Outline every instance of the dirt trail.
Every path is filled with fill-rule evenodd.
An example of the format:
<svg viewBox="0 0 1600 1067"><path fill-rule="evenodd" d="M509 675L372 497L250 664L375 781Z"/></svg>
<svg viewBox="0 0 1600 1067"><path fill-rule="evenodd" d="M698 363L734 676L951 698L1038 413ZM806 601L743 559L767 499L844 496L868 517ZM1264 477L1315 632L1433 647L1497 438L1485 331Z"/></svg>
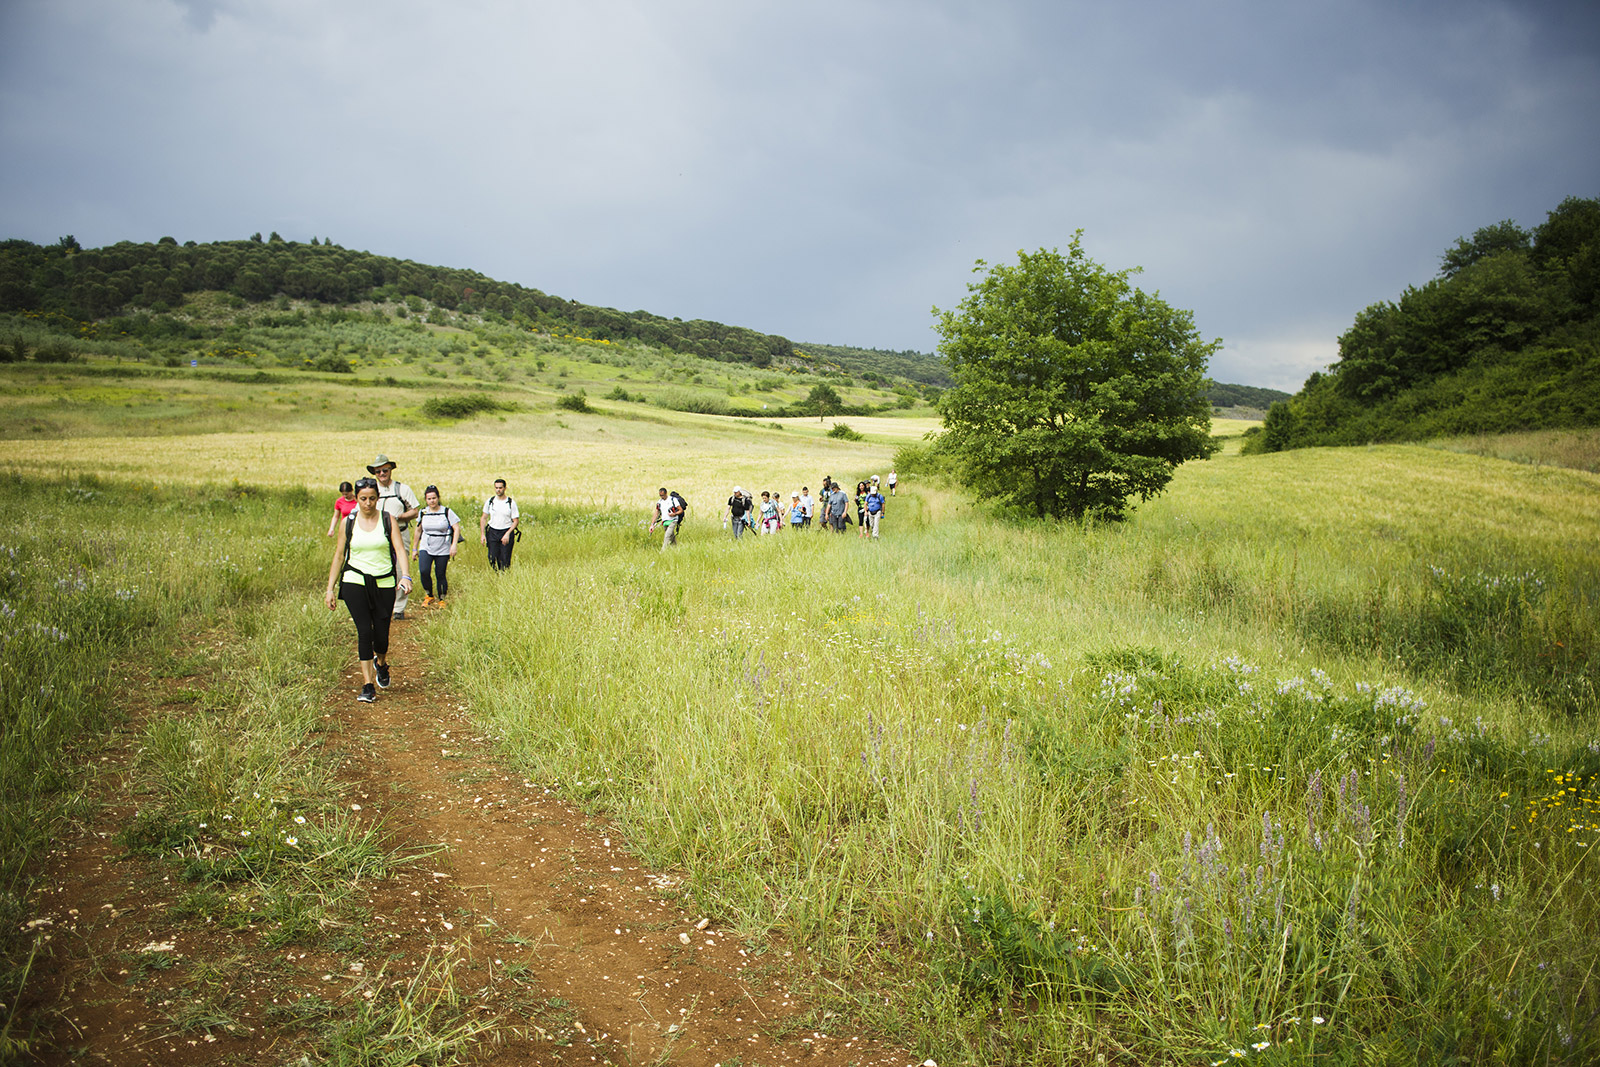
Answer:
<svg viewBox="0 0 1600 1067"><path fill-rule="evenodd" d="M604 1036L632 1063L725 1064L909 1064L912 1056L851 1032L814 1027L814 1009L790 994L786 982L799 962L782 950L761 956L725 932L713 918L683 911L675 875L645 870L613 828L587 817L535 783L507 771L455 701L439 699L410 628L396 629L394 684L369 706L345 696L336 706L352 731L365 736L362 761L352 770L364 779L389 824L417 840L449 844L449 866L435 866L475 901L474 923L492 919L501 932L533 941L534 970L545 993L570 1001L587 1030ZM360 681L352 669L348 679L352 694Z"/></svg>
<svg viewBox="0 0 1600 1067"><path fill-rule="evenodd" d="M139 802L126 791L145 723L152 716L187 713L177 681L147 677L130 686L129 721L99 754L97 815L61 835L32 910L47 934L25 999L49 1018L45 1064L280 1064L317 1049L315 1008L358 1003L428 961L451 960L471 1019L495 1024L472 1053L474 1063L518 1064L847 1065L908 1065L920 1059L845 1028L790 992L806 961L797 953L739 943L714 917L690 913L676 874L645 869L613 828L566 804L555 792L510 771L453 696L435 684L411 621L395 627L394 684L369 705L353 699L360 679L353 665L323 709L334 728L325 741L346 755L342 769L356 817L381 828L390 847L446 845L443 850L380 881L362 882L362 927L314 942L316 948L267 947L275 927L259 900L195 912L191 885L168 862L131 855L115 840Z"/></svg>

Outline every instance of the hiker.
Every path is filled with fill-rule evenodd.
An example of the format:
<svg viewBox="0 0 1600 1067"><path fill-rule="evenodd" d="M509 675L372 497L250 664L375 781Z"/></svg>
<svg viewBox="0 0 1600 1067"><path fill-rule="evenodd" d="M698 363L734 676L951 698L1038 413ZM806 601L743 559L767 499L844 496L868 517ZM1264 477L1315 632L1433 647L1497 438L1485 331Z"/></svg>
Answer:
<svg viewBox="0 0 1600 1067"><path fill-rule="evenodd" d="M655 517L649 528L652 533L658 524L664 527L664 534L662 546L663 551L669 546L676 544L678 528L686 512L687 506L686 502L676 491L670 493L664 486L659 491L659 498L655 506Z"/></svg>
<svg viewBox="0 0 1600 1067"><path fill-rule="evenodd" d="M420 504L415 494L407 485L394 481L392 477L396 464L381 452L366 470L375 476L379 492L380 508L395 518L406 553L410 551L409 523L417 516ZM394 618L403 620L409 594L403 591L396 596L394 606Z"/></svg>
<svg viewBox="0 0 1600 1067"><path fill-rule="evenodd" d="M806 518L801 500L800 492L791 492L790 522L791 528L798 529L804 526Z"/></svg>
<svg viewBox="0 0 1600 1067"><path fill-rule="evenodd" d="M849 521L848 516L849 499L842 487L837 483L832 483L832 487L828 497L828 524L837 533L842 533Z"/></svg>
<svg viewBox="0 0 1600 1067"><path fill-rule="evenodd" d="M387 657L391 619L397 596L408 594L412 583L407 571L407 557L396 518L380 508L380 486L375 478L361 478L354 484L358 508L338 528L324 601L331 612L338 600L344 600L357 630L359 660L363 684L357 699L371 704L375 699L375 688L386 688L391 684Z"/></svg>
<svg viewBox="0 0 1600 1067"><path fill-rule="evenodd" d="M514 543L520 538L520 512L514 500L506 494L507 483L502 477L493 481L494 493L485 502L480 515L480 541L486 548L490 567L496 571L509 570Z"/></svg>
<svg viewBox="0 0 1600 1067"><path fill-rule="evenodd" d="M347 481L339 483L340 496L335 500L334 507L335 514L331 519L326 536L334 537L339 523L355 510L356 506L355 492L352 483Z"/></svg>
<svg viewBox="0 0 1600 1067"><path fill-rule="evenodd" d="M896 496L897 472L892 468L887 477L887 481L890 496Z"/></svg>
<svg viewBox="0 0 1600 1067"><path fill-rule="evenodd" d="M863 528L863 536L870 527L870 536L878 539L880 523L885 509L885 499L877 486L873 486L865 499L866 515L866 524Z"/></svg>
<svg viewBox="0 0 1600 1067"><path fill-rule="evenodd" d="M770 491L763 491L760 509L760 534L767 535L776 533L781 529L782 523L778 502Z"/></svg>
<svg viewBox="0 0 1600 1067"><path fill-rule="evenodd" d="M865 537L867 533L865 514L866 498L869 490L866 482L862 481L857 484L855 496L855 502L857 514L858 537Z"/></svg>
<svg viewBox="0 0 1600 1067"><path fill-rule="evenodd" d="M744 493L741 487L735 486L733 490L733 495L728 498L724 522L725 529L731 520L733 531L733 539L737 541L742 537L746 524L746 515L749 508L749 499Z"/></svg>
<svg viewBox="0 0 1600 1067"><path fill-rule="evenodd" d="M420 563L420 582L425 591L424 606L437 602L442 605L448 592L447 566L456 556L461 537L461 520L452 509L441 505L438 487L430 485L424 490L425 505L418 514L416 546L412 557ZM435 580L437 584L437 596L435 596Z"/></svg>
<svg viewBox="0 0 1600 1067"><path fill-rule="evenodd" d="M810 494L809 487L803 486L798 498L801 515L800 519L792 524L796 529L810 526L815 513L816 503Z"/></svg>

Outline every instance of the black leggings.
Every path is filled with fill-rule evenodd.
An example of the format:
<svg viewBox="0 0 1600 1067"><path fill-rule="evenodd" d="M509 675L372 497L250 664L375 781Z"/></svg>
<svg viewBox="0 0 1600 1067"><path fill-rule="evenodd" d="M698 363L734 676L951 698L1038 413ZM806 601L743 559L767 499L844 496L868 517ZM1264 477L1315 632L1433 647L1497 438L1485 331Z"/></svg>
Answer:
<svg viewBox="0 0 1600 1067"><path fill-rule="evenodd" d="M362 661L372 660L377 655L387 656L391 618L396 595L396 587L379 588L374 584L343 581L340 588L340 597L345 603L356 626L358 637L358 658Z"/></svg>
<svg viewBox="0 0 1600 1067"><path fill-rule="evenodd" d="M433 555L424 550L419 550L418 557L420 568L420 582L426 594L434 595L434 577L436 573L437 587L437 596L442 599L446 596L448 591L447 568L451 558L447 552L441 555Z"/></svg>

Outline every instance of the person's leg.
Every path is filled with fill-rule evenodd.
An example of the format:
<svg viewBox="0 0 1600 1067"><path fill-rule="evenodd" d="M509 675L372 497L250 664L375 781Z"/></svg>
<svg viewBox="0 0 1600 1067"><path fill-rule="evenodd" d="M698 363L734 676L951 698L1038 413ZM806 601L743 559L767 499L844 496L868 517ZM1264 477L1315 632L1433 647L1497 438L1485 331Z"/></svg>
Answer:
<svg viewBox="0 0 1600 1067"><path fill-rule="evenodd" d="M512 562L512 557L516 541L516 535L514 531L507 531L507 539L506 543L502 545L501 553L502 570L509 570Z"/></svg>
<svg viewBox="0 0 1600 1067"><path fill-rule="evenodd" d="M436 583L437 591L437 598L442 602L448 591L447 568L451 558L447 555L433 557L433 561L437 574Z"/></svg>
<svg viewBox="0 0 1600 1067"><path fill-rule="evenodd" d="M372 685L375 681L373 641L376 621L371 603L365 586L352 583L342 583L339 596L345 603L357 630L358 642L358 660L364 684ZM386 612L382 619L386 628L388 621L388 616Z"/></svg>
<svg viewBox="0 0 1600 1067"><path fill-rule="evenodd" d="M431 570L431 562L433 558L425 549L419 549L418 556L418 571L417 578L427 597L431 598L434 591Z"/></svg>
<svg viewBox="0 0 1600 1067"><path fill-rule="evenodd" d="M372 644L373 658L379 666L386 666L390 632L390 619L395 612L391 607L399 602L398 583L395 587L374 589L372 593L375 604Z"/></svg>

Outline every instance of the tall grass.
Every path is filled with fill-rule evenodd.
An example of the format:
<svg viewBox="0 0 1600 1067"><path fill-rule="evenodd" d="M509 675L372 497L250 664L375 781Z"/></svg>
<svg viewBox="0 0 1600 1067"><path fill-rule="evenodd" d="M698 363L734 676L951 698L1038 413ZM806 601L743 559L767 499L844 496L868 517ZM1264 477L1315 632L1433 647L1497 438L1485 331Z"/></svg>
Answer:
<svg viewBox="0 0 1600 1067"><path fill-rule="evenodd" d="M97 747L120 702L118 661L134 657L170 658L167 648L182 626L212 625L287 588L303 589L316 582L315 566L327 550L314 534L286 535L280 523L286 512L311 511L307 493L193 488L158 490L81 478L53 483L3 473L0 481L7 505L0 523L0 747L0 1058L25 1050L29 1037L17 1013L36 945L23 919L39 862L63 820L87 815L87 780L82 766ZM232 766L218 769L218 788L234 789L245 782ZM187 748L180 762L197 767L209 764ZM275 661L269 650L259 657L265 670ZM265 756L281 762L282 749Z"/></svg>
<svg viewBox="0 0 1600 1067"><path fill-rule="evenodd" d="M949 1063L1328 1059L1332 1062L1586 1062L1598 1056L1595 848L1600 848L1600 755L1594 691L1600 654L1600 564L1591 476L1498 465L1415 447L1221 460L1184 468L1169 494L1120 527L998 527L935 489L893 500L880 543L795 532L735 544L691 522L677 550L663 554L622 517L545 523L492 596L467 598L433 633L436 649L531 772L614 811L656 860L685 864L706 901L750 932L777 931L808 942L830 966L877 988L853 1008Z"/></svg>

